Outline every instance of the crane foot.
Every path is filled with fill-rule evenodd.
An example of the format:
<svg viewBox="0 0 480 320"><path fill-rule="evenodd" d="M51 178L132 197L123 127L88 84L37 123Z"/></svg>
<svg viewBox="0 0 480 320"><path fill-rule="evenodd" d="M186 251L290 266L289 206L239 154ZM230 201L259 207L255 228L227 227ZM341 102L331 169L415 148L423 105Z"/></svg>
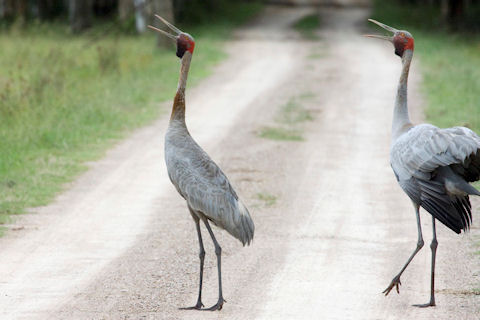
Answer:
<svg viewBox="0 0 480 320"><path fill-rule="evenodd" d="M413 306L421 308L431 307L436 306L436 305L434 301L432 302L431 300L431 302L424 304L414 304Z"/></svg>
<svg viewBox="0 0 480 320"><path fill-rule="evenodd" d="M384 293L386 297L395 286L396 288L397 293L399 293L399 287L401 284L400 277L401 276L397 275L392 280L390 284L382 293Z"/></svg>
<svg viewBox="0 0 480 320"><path fill-rule="evenodd" d="M189 307L184 307L178 309L182 310L201 310L203 306L204 307L203 303L199 300L195 306Z"/></svg>
<svg viewBox="0 0 480 320"><path fill-rule="evenodd" d="M200 309L203 311L214 311L218 310L218 311L222 309L224 302L227 302L221 297L220 297L217 303L213 306L209 308Z"/></svg>

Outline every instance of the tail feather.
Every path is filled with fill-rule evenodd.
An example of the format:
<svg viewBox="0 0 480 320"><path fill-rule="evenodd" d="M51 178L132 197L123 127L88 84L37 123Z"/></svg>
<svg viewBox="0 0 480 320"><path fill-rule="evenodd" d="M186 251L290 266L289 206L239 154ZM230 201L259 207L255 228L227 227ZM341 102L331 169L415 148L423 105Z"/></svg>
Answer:
<svg viewBox="0 0 480 320"><path fill-rule="evenodd" d="M480 192L470 184L467 182L463 180L458 179L458 181L456 181L455 187L460 190L464 192L469 195L475 195L480 196Z"/></svg>
<svg viewBox="0 0 480 320"><path fill-rule="evenodd" d="M453 164L450 166L455 172L461 176L468 182L474 182L480 180L480 148L475 152L465 159L463 163Z"/></svg>
<svg viewBox="0 0 480 320"><path fill-rule="evenodd" d="M441 177L442 181L438 181L432 180L428 181L418 180L419 184L422 191L421 196L421 206L429 212L436 219L456 233L460 233L462 230L467 231L470 227L472 219L471 206L468 195L452 194L448 194L442 177L437 175L437 179ZM455 186L458 188L458 182Z"/></svg>
<svg viewBox="0 0 480 320"><path fill-rule="evenodd" d="M252 242L254 235L254 229L255 229L253 221L246 206L239 200L237 200L237 210L236 214L238 214L237 219L235 219L235 223L228 228L228 226L226 229L229 233L240 241L241 241L244 246L248 245Z"/></svg>

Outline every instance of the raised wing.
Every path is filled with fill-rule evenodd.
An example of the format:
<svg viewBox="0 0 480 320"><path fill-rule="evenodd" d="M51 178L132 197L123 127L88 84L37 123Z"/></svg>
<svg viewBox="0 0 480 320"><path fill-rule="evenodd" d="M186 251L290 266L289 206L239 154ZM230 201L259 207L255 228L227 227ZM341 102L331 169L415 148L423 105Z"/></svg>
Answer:
<svg viewBox="0 0 480 320"><path fill-rule="evenodd" d="M437 219L456 233L469 228L472 218L470 201L467 193L452 193L447 190L447 181L453 182L458 181L475 181L479 179L480 171L480 138L472 131L466 128L460 127L445 129L440 129L431 125L421 125L412 128L398 139L392 146L391 153L391 164L401 187L414 202L422 206Z"/></svg>
<svg viewBox="0 0 480 320"><path fill-rule="evenodd" d="M480 139L474 132L467 128L463 127L457 127L445 129L440 129L432 125L424 124L414 127L400 137L393 143L390 154L392 167L398 177L399 180L407 180L411 177L413 177L425 180L430 180L432 172L439 167L455 165L452 168L460 174L463 167L463 175L470 181L474 181L475 171L477 171L477 179L480 172L476 158L480 163Z"/></svg>

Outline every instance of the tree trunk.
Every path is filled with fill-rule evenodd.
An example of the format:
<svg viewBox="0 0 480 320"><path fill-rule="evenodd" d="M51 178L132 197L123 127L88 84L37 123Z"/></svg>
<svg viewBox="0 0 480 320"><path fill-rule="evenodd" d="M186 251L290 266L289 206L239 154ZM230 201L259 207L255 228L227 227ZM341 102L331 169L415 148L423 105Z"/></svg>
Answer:
<svg viewBox="0 0 480 320"><path fill-rule="evenodd" d="M37 4L38 8L38 17L42 20L48 20L53 18L59 14L63 8L63 4L61 1L57 0L38 0Z"/></svg>
<svg viewBox="0 0 480 320"><path fill-rule="evenodd" d="M11 18L15 17L16 12L15 11L15 1L13 0L0 0L0 4L2 11L0 17L5 18Z"/></svg>
<svg viewBox="0 0 480 320"><path fill-rule="evenodd" d="M50 17L50 9L51 1L47 0L38 0L37 4L38 8L38 16L40 19L41 20L48 20Z"/></svg>
<svg viewBox="0 0 480 320"><path fill-rule="evenodd" d="M169 22L174 24L174 9L172 0L152 0L153 8L152 6L153 15L151 13L152 19L154 14L158 14ZM171 47L172 43L172 40L159 33L157 36L157 46L162 48ZM158 18L150 21L155 25L163 28L163 24L161 27Z"/></svg>
<svg viewBox="0 0 480 320"><path fill-rule="evenodd" d="M452 27L456 28L461 21L464 15L466 0L442 0L441 7L442 14L445 21Z"/></svg>
<svg viewBox="0 0 480 320"><path fill-rule="evenodd" d="M27 4L27 0L18 0L14 2L16 7L15 9L17 17L18 20L19 18L22 22L22 23L26 20L27 16L28 9Z"/></svg>
<svg viewBox="0 0 480 320"><path fill-rule="evenodd" d="M146 27L147 23L145 17L145 13L146 1L144 0L134 0L135 11L135 15L136 27L138 33L142 33L146 31Z"/></svg>
<svg viewBox="0 0 480 320"><path fill-rule="evenodd" d="M92 20L92 16L93 0L69 0L69 16L71 29L73 33L78 33L86 29L91 26Z"/></svg>
<svg viewBox="0 0 480 320"><path fill-rule="evenodd" d="M0 0L0 18L2 18L2 19L6 17L7 8L6 7L7 3L6 2L8 1L4 0Z"/></svg>
<svg viewBox="0 0 480 320"><path fill-rule="evenodd" d="M124 21L133 16L134 10L134 0L119 0L118 4L118 8L119 20Z"/></svg>

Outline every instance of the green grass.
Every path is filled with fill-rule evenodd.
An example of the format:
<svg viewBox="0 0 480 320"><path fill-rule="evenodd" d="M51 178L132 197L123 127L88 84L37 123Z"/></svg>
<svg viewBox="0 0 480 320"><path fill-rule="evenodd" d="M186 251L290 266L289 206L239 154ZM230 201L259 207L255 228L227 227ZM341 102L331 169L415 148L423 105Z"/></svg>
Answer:
<svg viewBox="0 0 480 320"><path fill-rule="evenodd" d="M278 126L274 127L270 126L268 127L264 127L259 131L258 135L263 138L280 141L304 141L301 124L304 122L313 120L311 112L304 108L300 101L313 97L313 93L305 93L296 98L292 98L284 105L280 108L280 112L276 116L275 120Z"/></svg>
<svg viewBox="0 0 480 320"><path fill-rule="evenodd" d="M260 137L273 140L288 141L303 141L304 139L301 133L297 130L279 127L265 127L260 130L259 135Z"/></svg>
<svg viewBox="0 0 480 320"><path fill-rule="evenodd" d="M262 201L263 202L265 206L269 207L275 205L277 200L277 197L274 195L267 193L263 193L263 192L261 193L257 193L257 199Z"/></svg>
<svg viewBox="0 0 480 320"><path fill-rule="evenodd" d="M125 35L108 35L97 42L91 42L91 35L95 30L75 38L61 25L39 24L25 28L0 32L0 125L0 225L9 222L9 215L23 213L27 207L46 205L71 180L86 169L85 162L97 159L102 156L107 148L134 129L149 123L170 110L160 108L160 102L174 98L180 63L174 52L173 43L171 50L158 50L154 46L156 36L153 32L141 37ZM209 74L213 66L226 56L221 45L234 27L260 8L258 4L241 4L238 11L233 10L232 16L203 26L182 27L197 39L189 80L190 87Z"/></svg>
<svg viewBox="0 0 480 320"><path fill-rule="evenodd" d="M304 17L299 20L292 26L306 38L311 40L315 40L318 39L318 34L317 36L316 32L320 25L320 21L319 14L312 14Z"/></svg>
<svg viewBox="0 0 480 320"><path fill-rule="evenodd" d="M302 106L298 101L294 99L290 99L282 108L278 121L287 124L295 124L301 122L310 121L314 120L310 112L304 108Z"/></svg>

